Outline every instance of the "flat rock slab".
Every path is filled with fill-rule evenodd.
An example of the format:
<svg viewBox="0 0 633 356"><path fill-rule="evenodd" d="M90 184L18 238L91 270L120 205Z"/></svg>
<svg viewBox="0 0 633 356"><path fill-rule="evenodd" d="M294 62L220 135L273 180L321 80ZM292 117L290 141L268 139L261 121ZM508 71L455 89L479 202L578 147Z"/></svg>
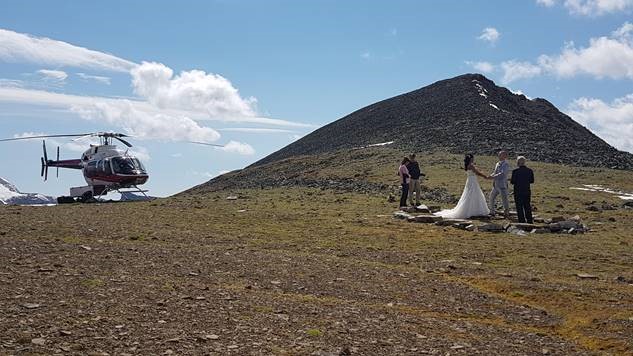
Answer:
<svg viewBox="0 0 633 356"><path fill-rule="evenodd" d="M472 224L474 223L470 220L462 219L443 219L436 222L435 223L436 225L441 226L453 226L456 224L467 226Z"/></svg>
<svg viewBox="0 0 633 356"><path fill-rule="evenodd" d="M435 223L442 220L442 217L434 215L426 214L428 215L420 215L412 216L406 220L410 221L408 222L427 223Z"/></svg>
<svg viewBox="0 0 633 356"><path fill-rule="evenodd" d="M506 229L502 225L493 223L488 223L486 224L480 225L477 227L478 231L489 232L505 232Z"/></svg>

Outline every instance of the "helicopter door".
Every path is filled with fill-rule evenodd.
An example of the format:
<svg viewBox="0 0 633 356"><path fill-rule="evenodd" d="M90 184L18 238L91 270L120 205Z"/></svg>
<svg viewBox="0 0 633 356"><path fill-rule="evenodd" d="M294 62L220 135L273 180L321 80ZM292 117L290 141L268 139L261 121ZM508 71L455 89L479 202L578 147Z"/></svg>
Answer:
<svg viewBox="0 0 633 356"><path fill-rule="evenodd" d="M105 174L106 175L112 175L112 170L110 162L110 159L106 159L104 160L103 161L103 171Z"/></svg>

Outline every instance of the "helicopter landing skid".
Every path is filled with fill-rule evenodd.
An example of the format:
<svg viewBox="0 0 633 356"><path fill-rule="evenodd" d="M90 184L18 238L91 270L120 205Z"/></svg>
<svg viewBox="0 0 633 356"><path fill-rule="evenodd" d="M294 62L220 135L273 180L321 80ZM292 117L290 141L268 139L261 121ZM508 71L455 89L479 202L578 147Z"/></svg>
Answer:
<svg viewBox="0 0 633 356"><path fill-rule="evenodd" d="M70 196L62 196L57 198L58 204L65 204L79 202L85 203L108 202L101 198L111 192L119 192L122 196L126 193L141 193L145 197L144 201L152 199L146 194L149 190L144 190L135 185L123 188L121 187L95 186L90 186L74 187L70 189Z"/></svg>

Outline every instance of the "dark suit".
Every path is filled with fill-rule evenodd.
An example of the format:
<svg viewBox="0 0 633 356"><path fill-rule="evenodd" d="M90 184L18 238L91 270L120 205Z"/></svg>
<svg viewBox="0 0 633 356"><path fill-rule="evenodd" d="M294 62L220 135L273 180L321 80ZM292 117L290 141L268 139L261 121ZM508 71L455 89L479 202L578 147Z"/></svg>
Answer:
<svg viewBox="0 0 633 356"><path fill-rule="evenodd" d="M534 183L534 175L532 170L524 166L520 166L512 171L511 182L514 188L514 198L516 206L518 219L519 223L533 223L531 204L531 192L530 185Z"/></svg>

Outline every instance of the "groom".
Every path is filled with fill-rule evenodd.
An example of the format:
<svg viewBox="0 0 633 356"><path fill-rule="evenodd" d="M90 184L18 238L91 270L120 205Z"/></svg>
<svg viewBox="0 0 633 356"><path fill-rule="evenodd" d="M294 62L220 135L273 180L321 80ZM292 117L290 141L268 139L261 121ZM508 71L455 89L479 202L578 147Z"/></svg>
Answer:
<svg viewBox="0 0 633 356"><path fill-rule="evenodd" d="M508 174L510 170L509 164L506 160L509 154L505 151L500 151L498 155L499 160L497 163L493 172L488 178L493 180L493 188L489 196L489 207L491 216L495 216L496 212L495 205L497 196L501 195L504 211L504 218L509 218L508 184Z"/></svg>

